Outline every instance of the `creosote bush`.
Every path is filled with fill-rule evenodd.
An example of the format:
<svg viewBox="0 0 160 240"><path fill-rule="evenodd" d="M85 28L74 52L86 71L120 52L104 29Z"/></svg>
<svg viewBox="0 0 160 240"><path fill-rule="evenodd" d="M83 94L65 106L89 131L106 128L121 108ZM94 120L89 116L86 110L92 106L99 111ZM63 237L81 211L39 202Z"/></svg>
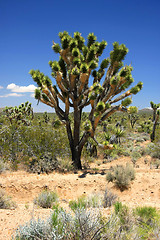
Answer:
<svg viewBox="0 0 160 240"><path fill-rule="evenodd" d="M123 191L125 189L129 187L131 181L135 179L135 171L132 165L128 164L127 163L125 167L122 165L118 165L112 168L110 172L106 175L106 180L109 182L114 182L114 183L119 189Z"/></svg>
<svg viewBox="0 0 160 240"><path fill-rule="evenodd" d="M45 208L52 208L54 204L56 204L58 200L58 196L56 192L48 191L46 190L44 191L38 195L39 196L34 199L34 204L35 204L40 207Z"/></svg>

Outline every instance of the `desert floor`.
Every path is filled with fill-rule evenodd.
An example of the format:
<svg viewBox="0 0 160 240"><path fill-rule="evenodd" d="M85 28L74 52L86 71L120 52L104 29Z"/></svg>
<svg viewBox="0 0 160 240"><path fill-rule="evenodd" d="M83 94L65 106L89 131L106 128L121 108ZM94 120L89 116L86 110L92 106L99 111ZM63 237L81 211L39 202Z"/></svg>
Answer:
<svg viewBox="0 0 160 240"><path fill-rule="evenodd" d="M104 194L106 187L118 196L119 201L124 203L131 207L142 206L152 206L160 209L160 169L156 169L150 168L150 156L145 156L137 161L135 171L136 169L136 179L131 183L130 187L122 192L115 187L113 183L107 183L106 178L106 174L109 170L110 167L119 164L124 164L131 161L129 157L123 157L108 163L103 164L103 160L99 157L95 162L91 164L90 169L77 172L78 173L60 173L54 172L50 174L32 174L24 171L10 172L5 172L0 175L0 188L4 190L17 204L17 208L9 210L7 209L0 209L0 239L4 240L11 239L12 234L14 234L16 228L21 224L21 225L33 218L45 218L50 215L51 209L41 209L36 207L33 203L34 198L44 189L47 189L58 192L60 204L64 207L68 207L68 202L84 194L88 195L93 193ZM145 164L144 161L147 157L149 163Z"/></svg>

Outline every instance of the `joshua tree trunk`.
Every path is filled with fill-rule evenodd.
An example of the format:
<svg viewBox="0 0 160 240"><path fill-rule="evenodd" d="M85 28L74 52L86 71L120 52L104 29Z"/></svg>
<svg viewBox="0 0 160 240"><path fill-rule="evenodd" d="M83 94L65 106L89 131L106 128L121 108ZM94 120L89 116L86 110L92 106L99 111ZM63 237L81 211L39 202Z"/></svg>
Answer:
<svg viewBox="0 0 160 240"><path fill-rule="evenodd" d="M76 149L73 149L72 154L72 161L75 169L77 169L81 170L82 169L81 160L81 152Z"/></svg>
<svg viewBox="0 0 160 240"><path fill-rule="evenodd" d="M153 142L155 139L155 135L156 127L159 117L159 115L157 115L153 124L153 128L150 138L151 138L151 142Z"/></svg>
<svg viewBox="0 0 160 240"><path fill-rule="evenodd" d="M81 160L81 153L84 145L80 148L79 142L80 144L80 131L81 115L81 111L80 111L76 108L75 107L74 114L74 127L73 132L70 125L70 124L69 120L66 125L68 138L70 146L72 156L72 160L74 167L74 168L78 169L82 169Z"/></svg>

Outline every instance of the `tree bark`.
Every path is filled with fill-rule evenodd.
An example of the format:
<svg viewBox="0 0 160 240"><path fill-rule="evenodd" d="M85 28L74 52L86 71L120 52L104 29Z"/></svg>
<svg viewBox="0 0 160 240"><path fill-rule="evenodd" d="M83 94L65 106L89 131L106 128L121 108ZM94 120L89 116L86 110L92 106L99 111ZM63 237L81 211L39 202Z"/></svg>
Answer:
<svg viewBox="0 0 160 240"><path fill-rule="evenodd" d="M156 127L159 117L159 115L157 115L154 122L153 127L153 128L150 138L151 138L151 142L153 142L155 139L155 135Z"/></svg>
<svg viewBox="0 0 160 240"><path fill-rule="evenodd" d="M74 114L74 126L73 133L72 135L72 131L69 120L66 122L66 126L68 138L70 146L72 157L72 162L75 169L79 169L80 170L82 169L81 160L81 155L82 149L79 148L80 132L81 115L81 111L80 111L76 108L75 107Z"/></svg>
<svg viewBox="0 0 160 240"><path fill-rule="evenodd" d="M79 150L74 148L72 152L72 159L73 165L75 169L80 170L82 169L81 160L81 151L79 151Z"/></svg>

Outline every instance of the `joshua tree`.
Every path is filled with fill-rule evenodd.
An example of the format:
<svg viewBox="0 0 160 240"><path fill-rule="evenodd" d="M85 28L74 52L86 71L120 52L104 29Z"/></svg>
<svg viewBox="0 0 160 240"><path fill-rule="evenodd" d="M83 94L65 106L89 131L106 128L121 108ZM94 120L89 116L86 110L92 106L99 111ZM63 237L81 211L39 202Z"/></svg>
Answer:
<svg viewBox="0 0 160 240"><path fill-rule="evenodd" d="M119 45L118 42L113 43L113 49L110 53L110 57L105 59L98 65L99 58L102 54L107 44L106 41L98 42L96 36L92 33L89 34L87 38L87 44L85 44L85 40L79 32L75 32L73 38L65 31L59 33L61 45L57 44L53 42L53 50L60 55L59 61L49 61L52 71L52 77L54 77L56 81L56 85L52 85L52 82L48 76L46 76L38 70L31 70L30 73L34 81L37 83L38 87L35 91L35 98L54 109L61 122L65 124L72 154L72 160L76 169L81 169L81 153L84 145L90 137L94 139L96 129L99 123L107 119L112 114L117 111L127 111L126 107L132 102L130 96L133 94L137 94L141 89L143 84L140 82L129 90L127 90L130 85L134 81L131 74L132 68L131 66L123 66L123 61L128 51L127 47L123 44ZM88 119L83 126L83 131L80 136L80 132L82 114L83 108L91 104L91 110ZM70 108L73 108L73 118L74 116L73 128L71 125L69 116ZM64 102L64 110L60 106L60 102Z"/></svg>
<svg viewBox="0 0 160 240"><path fill-rule="evenodd" d="M47 112L44 112L43 116L44 120L44 121L46 124L50 121L50 117L48 116Z"/></svg>
<svg viewBox="0 0 160 240"><path fill-rule="evenodd" d="M6 116L9 120L11 125L14 124L18 125L22 123L25 125L30 125L30 120L34 119L33 118L33 110L31 106L31 102L30 104L28 101L24 103L23 102L20 106L16 107L18 106L12 107L6 107L4 110L4 111L6 114Z"/></svg>
<svg viewBox="0 0 160 240"><path fill-rule="evenodd" d="M132 129L139 118L138 114L137 116L138 110L139 109L135 106L130 106L127 111L129 115L130 122Z"/></svg>
<svg viewBox="0 0 160 240"><path fill-rule="evenodd" d="M152 132L150 136L152 143L155 139L155 137L156 125L157 125L160 113L160 110L157 109L160 108L160 104L156 104L151 101L150 104L153 110L153 121L152 119L153 123L153 127Z"/></svg>
<svg viewBox="0 0 160 240"><path fill-rule="evenodd" d="M160 104L157 104L153 103L153 101L150 102L151 107L153 110L153 117L152 122L154 122L155 121L158 108L160 108Z"/></svg>

